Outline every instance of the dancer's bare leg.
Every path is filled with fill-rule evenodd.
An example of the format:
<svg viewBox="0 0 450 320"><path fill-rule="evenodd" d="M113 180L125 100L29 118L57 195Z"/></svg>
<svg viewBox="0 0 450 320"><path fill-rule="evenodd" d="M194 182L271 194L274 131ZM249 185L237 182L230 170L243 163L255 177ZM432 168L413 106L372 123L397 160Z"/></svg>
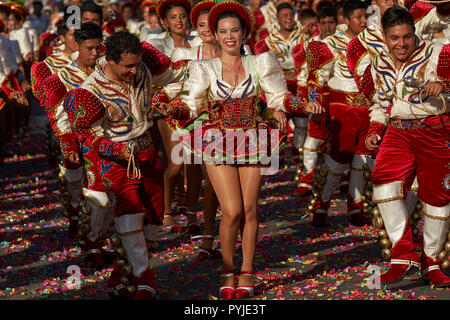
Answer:
<svg viewBox="0 0 450 320"><path fill-rule="evenodd" d="M197 164L190 164L186 165L187 181L187 188L188 212L193 212L196 214L187 215L188 221L190 223L197 223L197 208L203 176L201 166Z"/></svg>
<svg viewBox="0 0 450 320"><path fill-rule="evenodd" d="M241 192L239 174L238 168L234 166L222 165L217 166L206 164L207 173L216 193L218 199L222 210L222 215L219 232L222 252L223 270L234 270L234 254L237 235L239 231L240 223L244 208ZM232 277L227 277L222 279L222 286L233 286L234 282Z"/></svg>
<svg viewBox="0 0 450 320"><path fill-rule="evenodd" d="M218 200L213 187L206 171L206 169L203 164L202 169L204 177L205 175L206 184L204 194L203 206L204 218L204 235L214 235L214 228L217 210L219 205ZM201 243L200 247L204 249L212 249L213 244L215 239L204 238Z"/></svg>
<svg viewBox="0 0 450 320"><path fill-rule="evenodd" d="M171 204L173 197L173 192L177 182L177 180L183 168L183 164L174 164L171 158L172 149L180 142L178 141L171 141L172 130L168 126L166 120L158 120L158 126L164 148L165 153L167 162L166 168L164 172L164 212L165 216L163 222L165 226L171 225L175 223L174 219L171 215Z"/></svg>
<svg viewBox="0 0 450 320"><path fill-rule="evenodd" d="M253 271L253 267L256 245L258 234L258 229L257 208L262 178L261 173L261 168L257 166L239 166L238 169L244 209L244 217L245 215L243 230L241 235L242 241L243 263L242 261L241 271ZM249 286L253 285L253 277L240 276L238 286Z"/></svg>

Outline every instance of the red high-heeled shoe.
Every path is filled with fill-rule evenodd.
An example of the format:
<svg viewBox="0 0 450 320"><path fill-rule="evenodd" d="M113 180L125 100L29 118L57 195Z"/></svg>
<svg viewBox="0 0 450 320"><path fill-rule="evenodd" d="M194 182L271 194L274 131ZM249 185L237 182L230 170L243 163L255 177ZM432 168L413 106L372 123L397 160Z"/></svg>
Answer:
<svg viewBox="0 0 450 320"><path fill-rule="evenodd" d="M233 284L233 286L221 286L219 289L219 294L221 299L224 300L231 300L235 298L235 294L236 288ZM233 271L222 270L219 273L220 278L234 277L234 275Z"/></svg>
<svg viewBox="0 0 450 320"><path fill-rule="evenodd" d="M238 286L236 289L235 293L235 297L238 299L243 299L250 298L254 296L254 285L250 286ZM254 272L252 271L241 271L240 276L244 275L253 277L254 279Z"/></svg>
<svg viewBox="0 0 450 320"><path fill-rule="evenodd" d="M202 261L213 258L221 258L222 256L221 249L219 248L212 249L204 248L200 246L198 250L197 258L201 261ZM214 240L215 237L212 235L200 235L196 236L192 236L190 241L203 240Z"/></svg>
<svg viewBox="0 0 450 320"><path fill-rule="evenodd" d="M164 229L166 232L173 233L181 233L182 231L182 230L181 226L175 223L171 225L164 225ZM164 218L171 216L173 215L171 214L166 214L168 213L164 214Z"/></svg>
<svg viewBox="0 0 450 320"><path fill-rule="evenodd" d="M201 229L200 223L196 222L188 222L188 232L192 234L200 233ZM197 216L197 213L193 211L186 211L185 214L187 216Z"/></svg>

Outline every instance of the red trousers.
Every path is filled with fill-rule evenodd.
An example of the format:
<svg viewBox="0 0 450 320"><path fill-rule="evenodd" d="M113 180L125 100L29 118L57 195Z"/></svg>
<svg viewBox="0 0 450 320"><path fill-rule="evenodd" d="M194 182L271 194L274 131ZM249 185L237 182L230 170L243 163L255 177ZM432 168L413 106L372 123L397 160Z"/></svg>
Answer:
<svg viewBox="0 0 450 320"><path fill-rule="evenodd" d="M440 207L447 205L450 200L450 169L449 165L450 161L450 116L448 115L429 117L425 122L429 127L413 129L400 129L389 126L380 145L372 177L372 184L379 185L397 181L404 181L404 187L409 188L417 174L419 188L418 193L418 197L424 202L433 206Z"/></svg>
<svg viewBox="0 0 450 320"><path fill-rule="evenodd" d="M163 193L164 181L162 167L158 157L156 148L152 147L148 149L140 152L137 156L139 163L141 174L141 179L129 179L127 176L127 167L126 163L113 162L105 159L101 159L102 173L102 177L108 192L112 192L116 200L116 205L114 210L115 216L146 212L146 221L143 223L161 224L163 219Z"/></svg>
<svg viewBox="0 0 450 320"><path fill-rule="evenodd" d="M310 118L308 122L308 129L307 133L310 137L321 140L326 141L327 137L326 122L325 116L321 116L320 119L320 123L318 124L315 122Z"/></svg>
<svg viewBox="0 0 450 320"><path fill-rule="evenodd" d="M340 163L344 164L352 162L353 154L369 155L373 153L366 148L365 143L370 120L369 115L369 110L365 105L357 103L359 94L352 94L330 90L330 95L329 114L331 121L327 128L330 136L328 148L328 153L332 159Z"/></svg>

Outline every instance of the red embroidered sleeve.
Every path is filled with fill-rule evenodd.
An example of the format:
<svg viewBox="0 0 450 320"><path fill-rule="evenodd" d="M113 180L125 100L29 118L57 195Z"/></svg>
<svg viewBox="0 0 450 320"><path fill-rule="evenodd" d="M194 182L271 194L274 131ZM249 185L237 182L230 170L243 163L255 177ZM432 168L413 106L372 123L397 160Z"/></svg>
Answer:
<svg viewBox="0 0 450 320"><path fill-rule="evenodd" d="M100 137L95 134L92 129L92 126L101 120L105 115L105 108L99 99L93 94L87 90L82 88L77 88L69 91L64 101L64 108L68 115L72 130L83 147L98 153L105 157L115 159L122 159L126 144L122 143L114 142L104 137Z"/></svg>
<svg viewBox="0 0 450 320"><path fill-rule="evenodd" d="M8 97L9 98L11 98L11 94L15 91L23 92L14 74L10 73L7 77L1 84L1 90L3 90Z"/></svg>
<svg viewBox="0 0 450 320"><path fill-rule="evenodd" d="M300 98L288 92L285 96L283 101L286 112L291 116L298 116L305 115L307 114L304 109L305 105L305 101L300 99Z"/></svg>
<svg viewBox="0 0 450 320"><path fill-rule="evenodd" d="M260 40L264 40L265 39L269 36L269 32L268 29L264 28L262 29L258 32L258 36Z"/></svg>
<svg viewBox="0 0 450 320"><path fill-rule="evenodd" d="M170 100L168 95L166 91L162 89L159 90L153 95L152 100L152 104L161 103L168 103Z"/></svg>
<svg viewBox="0 0 450 320"><path fill-rule="evenodd" d="M306 55L305 46L304 42L297 44L293 49L292 54L294 61L296 69L300 69L306 61Z"/></svg>
<svg viewBox="0 0 450 320"><path fill-rule="evenodd" d="M265 19L263 14L261 10L259 9L253 11L254 23L254 28L255 30L259 30L264 24L265 23Z"/></svg>
<svg viewBox="0 0 450 320"><path fill-rule="evenodd" d="M64 85L60 80L57 74L53 74L45 80L45 84L44 84L43 88L45 99L45 111L50 121L50 124L53 130L58 133L58 130L54 116L55 116L56 108L64 99L67 93L66 87Z"/></svg>
<svg viewBox="0 0 450 320"><path fill-rule="evenodd" d="M171 108L172 106L172 110L168 116L169 117L175 119L182 120L186 120L190 118L190 111L189 107L178 98L176 98L170 102Z"/></svg>
<svg viewBox="0 0 450 320"><path fill-rule="evenodd" d="M363 90L361 88L361 81L358 76L357 73L357 68L360 61L365 54L367 54L367 48L363 45L358 37L354 37L349 43L347 49L347 62L349 69L352 74L359 89L359 90Z"/></svg>
<svg viewBox="0 0 450 320"><path fill-rule="evenodd" d="M262 39L257 42L255 46L255 54L260 54L265 52L270 51L270 48L268 47L266 42L265 39Z"/></svg>
<svg viewBox="0 0 450 320"><path fill-rule="evenodd" d="M386 127L382 124L378 122L370 122L370 124L368 130L368 135L374 134L380 136L381 138L384 136L386 129Z"/></svg>
<svg viewBox="0 0 450 320"><path fill-rule="evenodd" d="M371 70L371 63L366 69L363 75L361 82L360 90L365 96L369 102L371 102L374 94L375 94L375 86L372 75Z"/></svg>
<svg viewBox="0 0 450 320"><path fill-rule="evenodd" d="M40 63L33 64L31 68L31 83L33 95L40 101L40 105L44 107L45 102L45 98L43 86L47 78L52 75L51 71L45 63L46 62L38 62Z"/></svg>
<svg viewBox="0 0 450 320"><path fill-rule="evenodd" d="M312 41L309 45L306 51L307 52L308 74L307 87L308 93L308 97L309 101L317 102L326 108L326 102L324 98L328 90L325 84L319 85L318 72L319 70L334 59L334 57L332 53L326 44L320 41Z"/></svg>
<svg viewBox="0 0 450 320"><path fill-rule="evenodd" d="M71 154L79 154L80 150L78 142L76 138L76 135L71 133L67 133L63 134L58 136L58 137L60 144L61 152L64 158L66 159Z"/></svg>
<svg viewBox="0 0 450 320"><path fill-rule="evenodd" d="M437 67L437 74L442 81L445 87L444 91L447 93L450 93L450 44L445 44L447 45L443 46L439 55Z"/></svg>
<svg viewBox="0 0 450 320"><path fill-rule="evenodd" d="M308 66L311 70L315 70L319 69L334 59L334 55L333 54L328 47L326 43L319 41L313 41L308 45L307 52L307 56Z"/></svg>
<svg viewBox="0 0 450 320"><path fill-rule="evenodd" d="M153 46L143 40L142 45L142 60L151 71L152 75L158 75L162 73L169 68L171 62L169 58Z"/></svg>
<svg viewBox="0 0 450 320"><path fill-rule="evenodd" d="M429 13L435 6L434 6L430 4L419 1L416 1L412 7L411 6L410 12L413 17L415 24L419 21Z"/></svg>

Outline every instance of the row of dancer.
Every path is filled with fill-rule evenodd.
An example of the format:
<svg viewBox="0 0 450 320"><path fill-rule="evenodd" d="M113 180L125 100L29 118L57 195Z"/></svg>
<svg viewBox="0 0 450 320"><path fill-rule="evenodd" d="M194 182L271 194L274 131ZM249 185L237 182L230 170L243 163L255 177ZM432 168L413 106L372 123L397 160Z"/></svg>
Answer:
<svg viewBox="0 0 450 320"><path fill-rule="evenodd" d="M363 200L373 198L375 222L378 228L385 228L381 231L385 257L391 260L391 269L380 277L383 284L391 284L400 281L406 274L420 269L425 280L437 286L449 286L449 279L440 270L447 268L449 199L448 178L448 136L446 91L448 74L445 70L448 48L445 27L448 23L448 5L445 1L435 6L418 1L408 10L391 2L376 2L379 12L366 21L366 5L356 1L345 1L342 6L344 26L337 26L333 34L307 41L292 49L292 57L297 66L298 84L297 95L311 103L325 107L327 115L321 116L313 115L309 120L307 140L314 137L316 128L319 134L313 147L305 142L303 153L304 169L299 187L302 193L311 188L313 193L308 209L313 213L313 225L317 227L326 226L331 194L346 171L350 170L349 191L347 195L347 205L350 223L356 225L371 224L368 206ZM398 136L392 141L380 145L386 127L400 129L399 134L426 134L428 139L438 139L427 145L429 153L418 154L419 146L408 144L408 148L395 155L389 154L398 148ZM411 233L410 217L419 199L425 218L421 258L417 256ZM311 158L312 151L317 152L320 144L325 142L324 164L314 177L312 172L317 158ZM364 187L372 185L364 180L365 168L372 171L373 194ZM259 47L276 51L272 38L268 38ZM428 161L435 160L437 164L428 166L423 162L422 156ZM322 15L329 8L323 8L319 15L319 21L326 22ZM418 85L423 83L423 93L430 97L422 97ZM426 69L429 60L434 59L430 70ZM436 47L434 55L424 53ZM286 61L282 50L278 59ZM436 121L441 124L427 125L428 121ZM410 88L412 79L416 85L415 90ZM403 30L402 38L394 33ZM423 128L431 129L429 133L421 132ZM431 96L441 96L439 102ZM374 79L369 76L370 65ZM336 14L331 21L337 22ZM433 156L434 152L439 153L439 157ZM306 89L302 95L302 84ZM428 104L434 107L421 107ZM394 163L395 159L403 163ZM277 40L277 45L284 41ZM425 178L425 171L430 175ZM399 90L403 90L400 98ZM433 174L428 170L436 170Z"/></svg>
<svg viewBox="0 0 450 320"><path fill-rule="evenodd" d="M340 108L350 101L340 92L333 92L333 80L341 90L344 78L352 89L351 78L358 88L346 95L360 98L370 80L362 81L363 64L357 67L351 63L353 56L338 54L347 51L359 55L355 60L370 65L374 56L359 48L352 51L345 44L359 38L363 46L369 37L363 36L367 29L380 38L387 30L365 27L365 7L359 3L345 3L342 10L348 22L345 30L320 36L325 41L302 41L305 59L294 57L294 64L301 65L306 69L297 68L293 74L306 74L307 95L292 95L287 91L286 79L288 75L277 52L243 56L246 49L244 42L252 29L253 16L244 6L232 1L227 3L197 6L198 16L190 19L197 22L197 32L204 36L202 46L178 50L180 57L192 57L187 60L207 60L188 63L172 53L165 56L160 43L137 45L137 38L125 33L113 33L108 47L89 50L107 53L105 58L92 57L94 68L83 62L84 77L78 72L60 72L51 79L46 76L35 76L36 94L42 93L41 101L62 144L68 170L79 173L81 165L85 166L86 196L96 200L86 202L83 212L90 213L91 230L106 227L114 209L114 220L119 236L113 240L120 257L116 262L109 286L125 297L150 298L154 296L152 273L144 252L154 240L160 223L171 225L168 207L162 199L165 194L160 167L154 155L156 139L154 121L164 142L175 131L183 136L183 141L196 140L193 118L203 121L202 136L219 131L215 141L228 141L227 129L261 129L274 139L271 151L276 153L284 137L278 130L286 127L286 112L293 117L305 117L309 112L320 113L325 108L329 114L335 112L327 128L331 135L328 164L345 167L350 154L355 153L355 146L339 136L341 119L349 120L349 109L359 116L360 122L354 121L344 129L363 129L369 126L368 103L366 108ZM257 231L256 206L260 187L248 181L261 181L261 165L217 165L218 158L211 159L211 140L199 146L184 145L205 162L203 166L211 194L216 194L223 212L220 228L223 265L221 294L223 298L246 297L253 295L253 260ZM426 256L422 272L434 285L445 285L449 282L436 266L445 259L437 258L443 246L443 232L428 232L424 245ZM379 206L392 247L392 269L381 278L386 283L397 281L418 264L419 258L403 259L392 228L397 228L397 221L392 222ZM242 238L244 258L237 290L234 281L234 247L239 229ZM442 8L422 6L420 12L422 22L442 20ZM313 223L324 226L326 208L320 208L327 192L315 192L320 210L314 212ZM429 215L434 223L428 223L428 228L443 230L447 221L445 209ZM90 256L100 260L105 257L93 238L85 243L90 245ZM237 151L233 143L231 149L217 149L224 159L237 160ZM245 157L255 156L257 164L262 156L259 146L256 150L243 148ZM358 137L359 147L367 141L360 133L343 131L342 136ZM327 118L314 115L309 122L323 128ZM72 30L72 36L79 32L75 47L84 43L79 38L89 26L85 25L79 31ZM213 253L210 239L201 243L207 256ZM152 90L139 76L153 74ZM159 120L150 110L149 104L166 117ZM131 90L130 82L139 85L146 92ZM333 177L329 187L321 189L329 192L339 179ZM334 172L337 177L341 172L333 167L324 173ZM142 70L139 55L150 70ZM218 204L211 203L211 213L215 213ZM174 148L165 143L166 155ZM186 6L178 4L165 12L177 7L186 11ZM150 103L148 99L153 89L157 91ZM48 60L42 74L49 74ZM421 38L421 30L416 23L416 34ZM98 207L108 212L94 214ZM196 220L189 220L193 232ZM269 118L277 119L278 129ZM334 54L337 42L342 48ZM74 82L80 87L72 92ZM325 17L337 21L333 14ZM358 195L356 186L352 202ZM139 113L135 108L137 104L142 106ZM200 23L201 12L206 22ZM333 160L333 155L345 160ZM441 69L438 76L445 79ZM345 150L335 149L343 144ZM266 104L266 113L260 113ZM72 179L77 184L82 179ZM67 61L60 68L67 68ZM106 108L94 108L100 104ZM364 216L357 212L356 217Z"/></svg>

